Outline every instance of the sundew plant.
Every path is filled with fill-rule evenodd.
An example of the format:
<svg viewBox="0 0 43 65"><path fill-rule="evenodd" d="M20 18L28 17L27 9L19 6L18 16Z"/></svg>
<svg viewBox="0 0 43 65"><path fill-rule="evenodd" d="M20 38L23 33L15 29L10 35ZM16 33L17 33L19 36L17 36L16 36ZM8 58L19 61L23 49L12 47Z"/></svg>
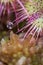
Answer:
<svg viewBox="0 0 43 65"><path fill-rule="evenodd" d="M16 6L17 8L16 8L16 16L17 16L17 19L16 20L17 20L17 23L19 23L26 19L27 22L26 22L26 25L23 27L18 32L23 31L27 29L27 31L25 35L24 38L26 37L28 34L31 34L32 32L33 36L35 36L35 34L36 34L36 36L38 37L40 33L40 31L42 31L42 28L43 28L43 0L40 0L40 1L39 0L16 0L16 1L18 4L16 4ZM22 6L20 7L20 6ZM27 28L28 28L28 29ZM36 34L37 33L37 34Z"/></svg>
<svg viewBox="0 0 43 65"><path fill-rule="evenodd" d="M40 31L42 31L42 28L43 28L43 0L41 0L39 1L39 0L6 0L6 1L5 0L0 0L0 17L1 17L2 13L3 12L3 15L4 15L4 13L7 11L7 14L8 16L7 16L7 21L6 22L7 22L7 28L12 29L12 27L15 27L16 26L18 27L18 30L17 33L21 32L23 31L26 30L26 34L24 35L24 39L27 35L32 33L34 37L36 35L38 37L40 33ZM10 20L9 16L11 14L11 12L15 12L15 16L17 17L15 19L13 19L13 21ZM22 28L19 28L19 23L24 22L25 23L24 20L26 20L26 25L23 26ZM4 11L4 12L3 11ZM33 33L34 33L34 34ZM37 33L37 34L36 34Z"/></svg>

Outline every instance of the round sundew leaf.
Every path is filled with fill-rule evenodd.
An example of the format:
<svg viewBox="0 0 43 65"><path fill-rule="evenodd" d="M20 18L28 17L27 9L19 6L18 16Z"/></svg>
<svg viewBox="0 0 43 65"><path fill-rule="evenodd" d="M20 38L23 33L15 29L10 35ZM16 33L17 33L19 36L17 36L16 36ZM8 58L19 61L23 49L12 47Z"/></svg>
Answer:
<svg viewBox="0 0 43 65"><path fill-rule="evenodd" d="M35 21L33 24L34 25L36 25L36 27L41 28L43 28L43 18L39 18L36 20Z"/></svg>

